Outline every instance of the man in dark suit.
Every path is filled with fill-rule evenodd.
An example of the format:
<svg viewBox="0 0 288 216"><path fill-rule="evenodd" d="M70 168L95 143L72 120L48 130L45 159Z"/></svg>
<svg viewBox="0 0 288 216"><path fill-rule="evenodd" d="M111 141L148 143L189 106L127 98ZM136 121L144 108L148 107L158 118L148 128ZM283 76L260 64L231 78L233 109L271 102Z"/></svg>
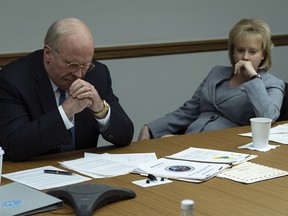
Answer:
<svg viewBox="0 0 288 216"><path fill-rule="evenodd" d="M118 98L114 95L109 70L105 65L93 60L94 44L92 36L87 26L78 19L69 18L56 21L48 30L44 42L44 48L5 66L0 72L0 144L5 152L6 159L17 161L26 160L34 156L51 153L93 147L97 146L99 134L106 140L118 146L125 146L130 144L134 131L133 124L119 103ZM59 101L62 96L63 103Z"/></svg>

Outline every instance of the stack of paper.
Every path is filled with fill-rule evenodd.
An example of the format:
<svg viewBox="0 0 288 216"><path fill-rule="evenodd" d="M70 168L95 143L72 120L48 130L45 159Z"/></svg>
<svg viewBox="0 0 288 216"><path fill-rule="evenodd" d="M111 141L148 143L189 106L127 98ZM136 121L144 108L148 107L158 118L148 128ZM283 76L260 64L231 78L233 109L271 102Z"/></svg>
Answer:
<svg viewBox="0 0 288 216"><path fill-rule="evenodd" d="M156 161L152 161L147 163L139 164L135 172L139 173L152 174L156 176L163 177L180 180L194 182L202 182L207 180L221 173L225 170L229 168L233 165L242 163L257 157L257 155L244 154L240 153L216 150L190 147L190 148L184 150L174 154L167 156Z"/></svg>
<svg viewBox="0 0 288 216"><path fill-rule="evenodd" d="M288 144L288 124L282 124L277 126L276 126L270 129L269 140L272 141L277 142L283 144ZM251 133L248 133L238 134L242 136L252 137L252 133L250 132Z"/></svg>
<svg viewBox="0 0 288 216"><path fill-rule="evenodd" d="M70 169L94 178L104 178L122 175L127 174L133 171L138 164L149 161L157 160L156 153L147 153L125 154L109 154L107 153L103 154L99 154L85 153L84 157L74 160L60 162L60 164Z"/></svg>
<svg viewBox="0 0 288 216"><path fill-rule="evenodd" d="M249 160L253 159L257 157L257 155L253 155L234 152L223 151L217 150L190 147L190 148L169 156L166 156L166 158L176 159L183 160L201 162L219 163L236 164L242 163Z"/></svg>
<svg viewBox="0 0 288 216"><path fill-rule="evenodd" d="M156 176L164 177L174 179L185 181L194 182L202 182L207 180L215 176L231 166L229 164L211 163L205 163L185 161L178 160L174 160L163 158L154 161L144 163L139 165L134 171L143 174L152 174Z"/></svg>

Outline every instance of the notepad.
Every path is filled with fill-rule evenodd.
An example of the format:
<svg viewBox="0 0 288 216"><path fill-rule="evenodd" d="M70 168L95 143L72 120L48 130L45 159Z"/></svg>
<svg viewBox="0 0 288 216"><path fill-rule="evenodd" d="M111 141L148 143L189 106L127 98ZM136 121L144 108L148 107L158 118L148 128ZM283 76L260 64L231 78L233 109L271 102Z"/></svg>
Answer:
<svg viewBox="0 0 288 216"><path fill-rule="evenodd" d="M218 177L225 178L239 182L245 183L247 184L266 180L284 176L288 175L288 171L286 171L266 166L250 162L246 162L235 166L228 170L218 175Z"/></svg>
<svg viewBox="0 0 288 216"><path fill-rule="evenodd" d="M14 182L0 187L0 216L25 215L29 215L52 210L58 209L63 207L63 201L57 198L40 191L17 182Z"/></svg>

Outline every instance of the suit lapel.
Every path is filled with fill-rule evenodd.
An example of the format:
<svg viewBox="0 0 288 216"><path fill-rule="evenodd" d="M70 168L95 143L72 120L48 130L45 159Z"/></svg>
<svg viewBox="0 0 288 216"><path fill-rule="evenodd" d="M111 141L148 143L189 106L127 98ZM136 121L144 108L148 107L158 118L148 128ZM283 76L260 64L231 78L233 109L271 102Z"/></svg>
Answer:
<svg viewBox="0 0 288 216"><path fill-rule="evenodd" d="M219 111L218 106L216 102L216 86L222 82L226 80L229 80L232 74L232 67L218 67L214 73L212 79L210 80L214 80L209 85L209 97L211 98L211 102L213 103L215 108Z"/></svg>
<svg viewBox="0 0 288 216"><path fill-rule="evenodd" d="M37 95L39 101L44 112L47 112L53 109L57 106L53 89L50 80L44 67L43 58L43 50L41 53L40 51L34 54L38 55L36 59L37 59L36 67L34 68L32 72L35 83L34 82L35 88L35 92Z"/></svg>

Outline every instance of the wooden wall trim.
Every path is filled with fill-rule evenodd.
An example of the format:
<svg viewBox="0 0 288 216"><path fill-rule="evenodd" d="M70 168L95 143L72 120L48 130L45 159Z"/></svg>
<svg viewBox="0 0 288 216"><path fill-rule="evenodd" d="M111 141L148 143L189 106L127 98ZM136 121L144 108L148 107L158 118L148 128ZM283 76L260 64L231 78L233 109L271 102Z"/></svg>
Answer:
<svg viewBox="0 0 288 216"><path fill-rule="evenodd" d="M151 44L139 45L119 46L111 47L95 48L94 58L98 60L114 59L127 58L142 57L162 55L179 54L187 53L204 52L227 50L227 39L216 39L214 40L208 40L185 42L175 42L169 43ZM10 62L15 60L28 54L28 52L24 52L20 53L0 54L0 67L2 67ZM278 35L272 36L272 40L275 46L288 46L288 34L284 35Z"/></svg>

